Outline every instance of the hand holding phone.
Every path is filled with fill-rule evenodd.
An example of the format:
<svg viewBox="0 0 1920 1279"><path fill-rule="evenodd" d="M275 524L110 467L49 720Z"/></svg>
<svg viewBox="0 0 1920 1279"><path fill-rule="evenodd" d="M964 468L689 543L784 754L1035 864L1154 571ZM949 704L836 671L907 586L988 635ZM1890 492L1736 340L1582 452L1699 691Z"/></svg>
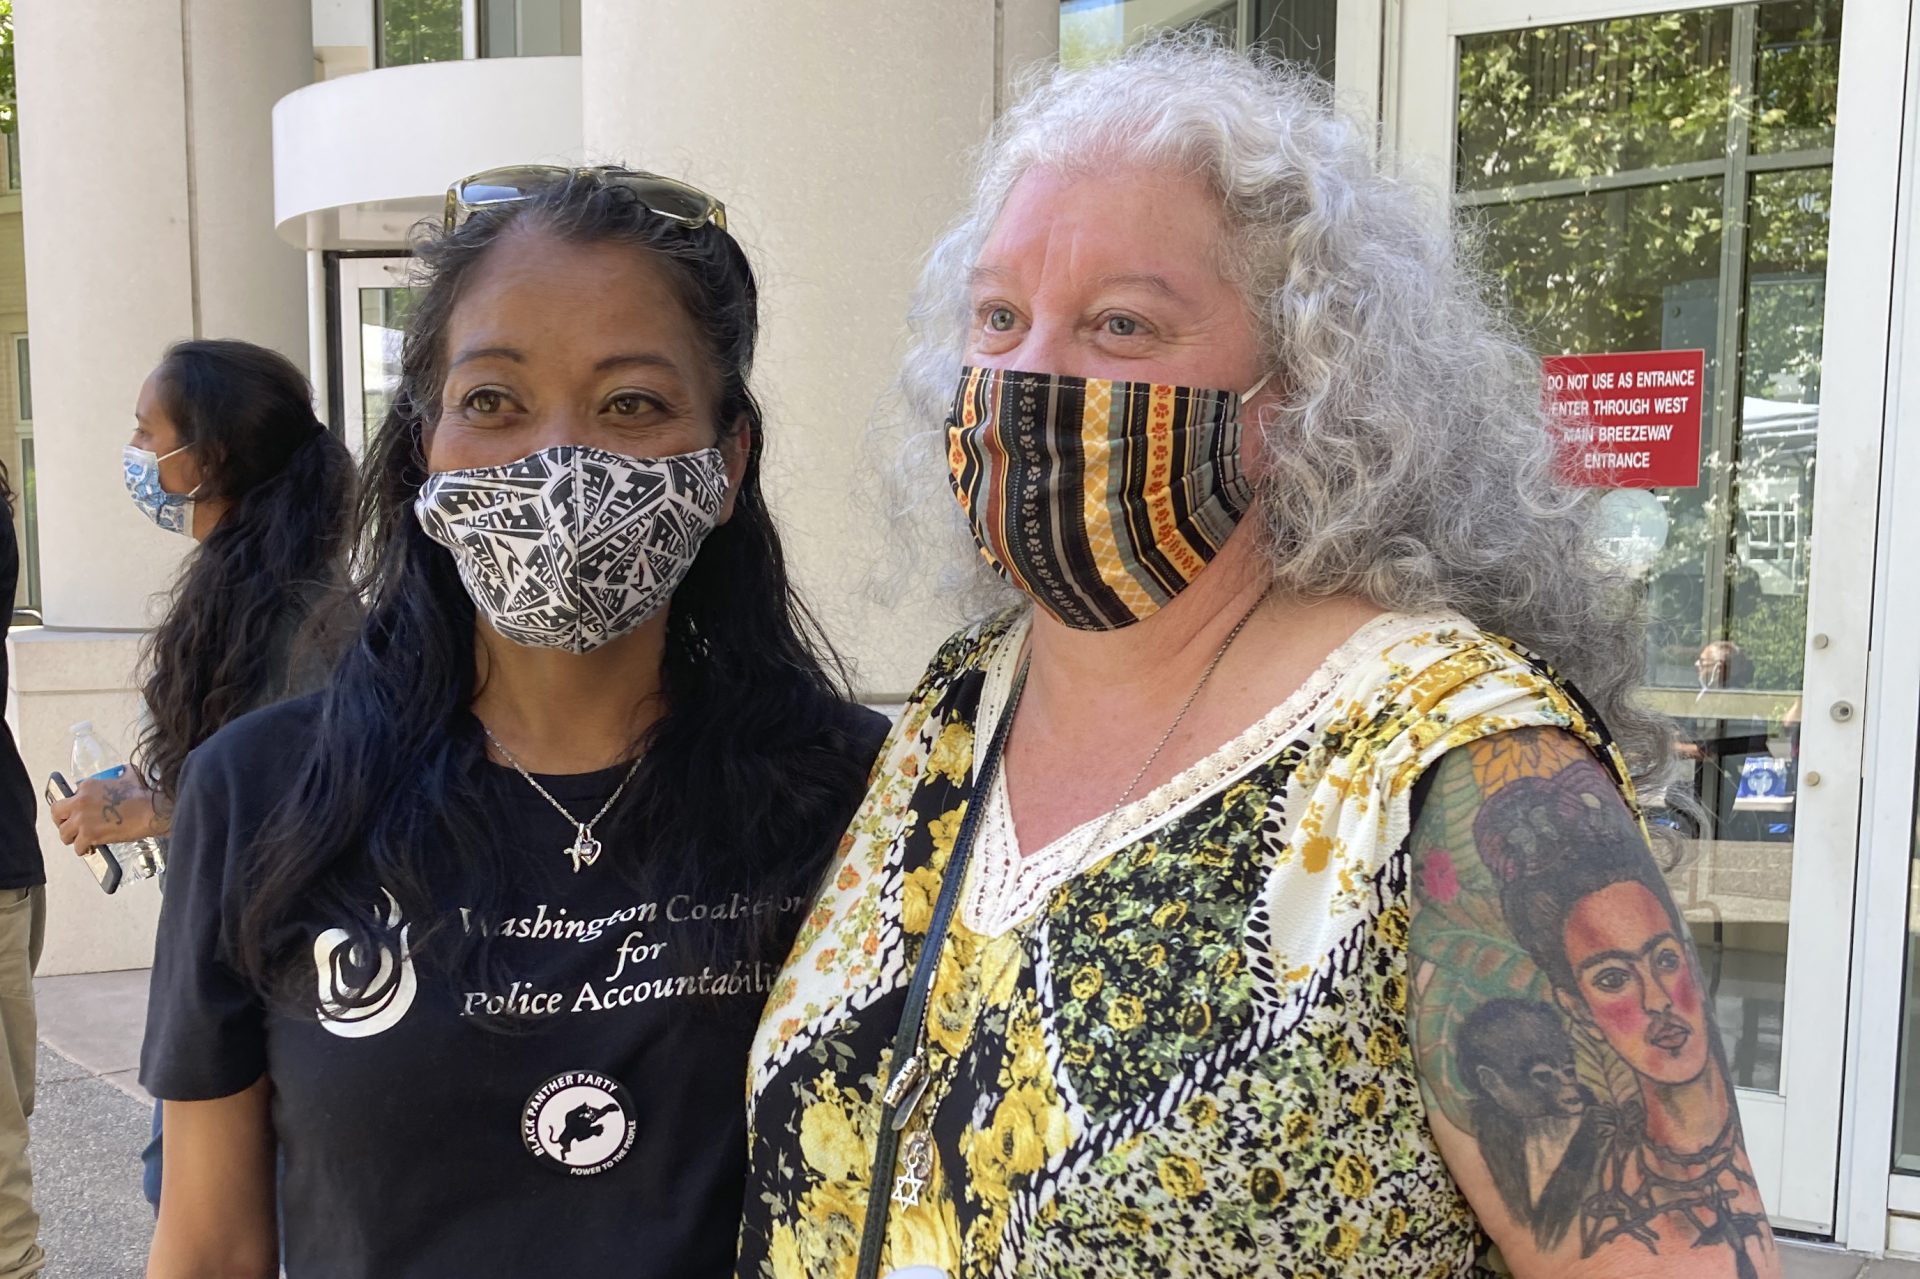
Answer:
<svg viewBox="0 0 1920 1279"><path fill-rule="evenodd" d="M105 893L112 894L117 890L123 879L122 868L110 849L102 846L93 846L80 855ZM62 774L56 771L50 775L45 793L46 800L51 805L62 799L71 799L75 791Z"/></svg>

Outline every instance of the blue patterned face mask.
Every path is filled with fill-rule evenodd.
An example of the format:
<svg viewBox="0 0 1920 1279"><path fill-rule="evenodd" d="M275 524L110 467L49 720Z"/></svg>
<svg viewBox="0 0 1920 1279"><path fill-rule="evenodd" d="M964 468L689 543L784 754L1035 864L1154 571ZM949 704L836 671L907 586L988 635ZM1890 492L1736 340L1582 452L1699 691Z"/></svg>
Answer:
<svg viewBox="0 0 1920 1279"><path fill-rule="evenodd" d="M195 489L187 494L173 494L164 489L160 474L160 463L192 446L182 446L163 456L130 444L123 448L123 469L125 485L136 506L163 530L191 536Z"/></svg>

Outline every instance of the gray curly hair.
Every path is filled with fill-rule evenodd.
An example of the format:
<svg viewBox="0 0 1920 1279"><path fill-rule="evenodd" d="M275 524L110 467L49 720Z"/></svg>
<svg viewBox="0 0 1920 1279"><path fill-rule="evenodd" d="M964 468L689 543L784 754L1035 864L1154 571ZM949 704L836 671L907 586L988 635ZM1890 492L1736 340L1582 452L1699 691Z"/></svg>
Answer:
<svg viewBox="0 0 1920 1279"><path fill-rule="evenodd" d="M929 253L910 313L911 344L897 389L903 411L878 418L879 445L896 456L890 515L917 562L969 566L943 584L975 613L1006 605L1006 590L982 563L946 482L945 424L970 322L968 276L1010 190L1028 169L1123 164L1202 173L1220 196L1229 242L1228 272L1249 303L1281 401L1263 410L1264 466L1255 469L1266 562L1276 587L1303 596L1359 595L1393 611L1452 609L1546 657L1597 708L1650 799L1667 783L1673 726L1635 701L1646 663L1642 592L1598 551L1589 531L1592 496L1556 480L1538 360L1488 304L1445 213L1427 190L1383 172L1367 130L1335 109L1329 85L1304 71L1188 36L1154 40L1098 67L1044 72L1000 119L979 157L971 205Z"/></svg>

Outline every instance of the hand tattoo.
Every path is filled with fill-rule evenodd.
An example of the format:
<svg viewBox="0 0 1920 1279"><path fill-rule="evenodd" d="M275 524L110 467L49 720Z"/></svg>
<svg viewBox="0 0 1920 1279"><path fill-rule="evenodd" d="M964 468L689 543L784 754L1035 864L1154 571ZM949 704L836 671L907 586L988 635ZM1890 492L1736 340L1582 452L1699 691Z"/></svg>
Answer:
<svg viewBox="0 0 1920 1279"><path fill-rule="evenodd" d="M101 810L103 819L107 824L118 826L124 824L124 818L119 804L131 796L131 786L126 783L110 783L106 784Z"/></svg>

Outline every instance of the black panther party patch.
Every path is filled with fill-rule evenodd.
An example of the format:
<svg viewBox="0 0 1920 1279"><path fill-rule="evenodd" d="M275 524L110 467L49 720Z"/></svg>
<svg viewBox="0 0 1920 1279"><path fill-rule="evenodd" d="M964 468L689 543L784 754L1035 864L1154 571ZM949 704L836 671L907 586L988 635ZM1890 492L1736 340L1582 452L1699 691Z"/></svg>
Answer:
<svg viewBox="0 0 1920 1279"><path fill-rule="evenodd" d="M628 1091L616 1080L600 1074L585 1071L561 1073L548 1080L530 1096L522 1113L521 1134L528 1151L543 1164L571 1175L588 1176L604 1172L623 1160L634 1144L637 1128L636 1110Z"/></svg>

